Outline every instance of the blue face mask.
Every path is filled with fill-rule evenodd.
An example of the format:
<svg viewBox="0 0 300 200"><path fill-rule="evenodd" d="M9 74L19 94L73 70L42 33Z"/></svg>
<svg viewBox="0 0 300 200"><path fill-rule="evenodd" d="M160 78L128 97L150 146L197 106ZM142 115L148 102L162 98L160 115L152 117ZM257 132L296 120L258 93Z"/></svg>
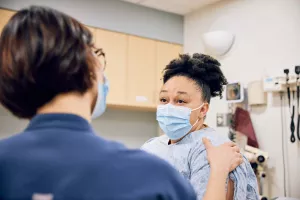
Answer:
<svg viewBox="0 0 300 200"><path fill-rule="evenodd" d="M204 104L195 109L191 109L187 107L179 106L175 106L171 104L168 104L164 105L159 105L157 108L157 120L159 124L160 127L167 136L172 140L177 140L185 136L192 128L198 121L199 119L196 121L194 125L190 125L190 118L191 112L200 109Z"/></svg>
<svg viewBox="0 0 300 200"><path fill-rule="evenodd" d="M93 110L92 115L92 119L98 118L99 117L105 112L106 108L106 98L109 91L109 84L107 79L105 77L104 79L104 83L98 83L98 93L96 101L96 104Z"/></svg>

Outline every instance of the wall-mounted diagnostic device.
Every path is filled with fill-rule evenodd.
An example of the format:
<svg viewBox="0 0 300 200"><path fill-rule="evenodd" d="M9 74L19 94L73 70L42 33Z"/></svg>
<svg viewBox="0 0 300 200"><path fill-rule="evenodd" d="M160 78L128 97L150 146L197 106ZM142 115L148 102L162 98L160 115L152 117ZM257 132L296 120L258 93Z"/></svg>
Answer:
<svg viewBox="0 0 300 200"><path fill-rule="evenodd" d="M265 77L263 81L263 87L265 92L278 92L283 91L283 84L287 83L285 81L285 77Z"/></svg>
<svg viewBox="0 0 300 200"><path fill-rule="evenodd" d="M226 101L229 103L239 103L244 101L244 89L241 83L239 82L230 82L232 83L228 83L225 87L225 89Z"/></svg>

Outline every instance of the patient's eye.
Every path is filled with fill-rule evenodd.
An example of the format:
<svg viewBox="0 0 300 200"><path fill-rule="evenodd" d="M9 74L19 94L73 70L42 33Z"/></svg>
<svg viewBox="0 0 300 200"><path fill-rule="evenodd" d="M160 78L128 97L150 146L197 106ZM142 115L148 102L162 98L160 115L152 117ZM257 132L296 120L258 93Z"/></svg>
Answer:
<svg viewBox="0 0 300 200"><path fill-rule="evenodd" d="M179 106L183 106L189 102L190 100L189 96L185 93L177 95L175 99L174 100L175 103Z"/></svg>
<svg viewBox="0 0 300 200"><path fill-rule="evenodd" d="M167 104L171 102L170 96L169 96L167 91L162 90L159 95L159 103L162 104Z"/></svg>
<svg viewBox="0 0 300 200"><path fill-rule="evenodd" d="M183 100L180 99L176 102L179 104L184 104L187 103Z"/></svg>
<svg viewBox="0 0 300 200"><path fill-rule="evenodd" d="M167 99L164 98L160 98L160 102L163 103L167 103Z"/></svg>

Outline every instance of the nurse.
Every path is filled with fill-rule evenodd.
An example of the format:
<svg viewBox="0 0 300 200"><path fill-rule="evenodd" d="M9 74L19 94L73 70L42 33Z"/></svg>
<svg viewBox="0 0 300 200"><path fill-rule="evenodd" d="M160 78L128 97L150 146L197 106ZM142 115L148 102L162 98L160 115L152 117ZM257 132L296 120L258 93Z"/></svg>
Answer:
<svg viewBox="0 0 300 200"><path fill-rule="evenodd" d="M191 182L197 194L198 200L201 200L207 196L210 191L209 182L212 176L210 174L216 167L209 163L209 157L207 160L207 153L202 141L204 137L209 138L215 146L229 141L228 137L224 137L204 123L205 118L209 108L211 98L217 96L222 97L223 87L228 83L220 68L220 63L212 57L201 54L195 54L191 56L187 54L182 54L179 58L172 61L165 67L163 78L163 85L159 96L160 104L157 109L157 120L161 129L166 135L151 139L143 145L142 149L160 157L174 166L185 178ZM224 199L247 200L258 200L258 190L256 177L248 161L240 155L240 162L245 162L236 168L232 168L227 172L232 171L229 176L230 180L227 194L220 188L225 188L225 183L228 176L219 176L223 184L219 186L221 191L219 200ZM230 159L226 154L220 153L224 157ZM216 168L222 168L221 164Z"/></svg>

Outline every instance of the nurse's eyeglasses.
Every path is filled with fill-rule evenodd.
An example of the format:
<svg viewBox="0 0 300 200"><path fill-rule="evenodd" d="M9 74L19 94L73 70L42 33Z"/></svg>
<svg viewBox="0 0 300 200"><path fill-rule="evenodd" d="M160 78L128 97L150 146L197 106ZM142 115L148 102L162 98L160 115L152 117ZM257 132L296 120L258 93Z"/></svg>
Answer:
<svg viewBox="0 0 300 200"><path fill-rule="evenodd" d="M103 63L103 72L105 70L106 66L107 61L106 63L105 53L102 48L95 48L94 52L99 59L102 59L100 61L102 65Z"/></svg>

